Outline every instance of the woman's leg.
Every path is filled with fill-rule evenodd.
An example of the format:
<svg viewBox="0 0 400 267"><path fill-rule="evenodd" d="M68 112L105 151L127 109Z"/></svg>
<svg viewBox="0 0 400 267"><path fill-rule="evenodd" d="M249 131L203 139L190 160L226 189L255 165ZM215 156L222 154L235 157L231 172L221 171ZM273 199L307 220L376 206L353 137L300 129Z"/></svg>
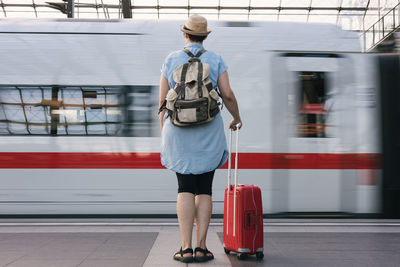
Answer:
<svg viewBox="0 0 400 267"><path fill-rule="evenodd" d="M195 212L195 196L191 193L184 192L178 193L177 202L177 213L181 236L182 244L182 249L184 250L187 248L192 248L192 238L193 224ZM192 255L188 253L183 255L185 257Z"/></svg>
<svg viewBox="0 0 400 267"><path fill-rule="evenodd" d="M206 239L209 225L212 212L212 198L210 195L202 194L200 195L196 195L195 200L196 212L195 216L196 220L196 234L197 242L196 247L200 247L204 249L206 248Z"/></svg>
<svg viewBox="0 0 400 267"><path fill-rule="evenodd" d="M181 236L182 245L182 249L192 248L192 238L193 226L195 211L195 190L194 175L185 175L177 173L178 184L177 209L177 213ZM192 256L188 253L182 256L186 257Z"/></svg>
<svg viewBox="0 0 400 267"><path fill-rule="evenodd" d="M212 183L215 170L198 176L196 182L196 192L195 201L196 211L195 215L196 225L196 234L197 242L196 247L201 247L202 249L206 249L206 241L208 229L212 213ZM202 256L201 254L197 256Z"/></svg>

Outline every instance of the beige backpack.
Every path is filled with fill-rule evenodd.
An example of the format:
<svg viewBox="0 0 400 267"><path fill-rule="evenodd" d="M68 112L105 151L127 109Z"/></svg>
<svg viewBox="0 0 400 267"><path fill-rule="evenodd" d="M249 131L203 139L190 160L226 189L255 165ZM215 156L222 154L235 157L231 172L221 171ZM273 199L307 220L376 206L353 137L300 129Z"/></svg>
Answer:
<svg viewBox="0 0 400 267"><path fill-rule="evenodd" d="M166 97L166 100L160 110L161 111L166 108L170 117L172 123L177 126L188 126L206 123L212 121L219 111L219 96L216 90L213 88L212 83L209 77L210 68L209 64L202 63L199 58L206 50L202 50L195 55L186 49L182 50L190 56L188 63L183 64L173 71L173 78L176 83L175 87L169 91Z"/></svg>

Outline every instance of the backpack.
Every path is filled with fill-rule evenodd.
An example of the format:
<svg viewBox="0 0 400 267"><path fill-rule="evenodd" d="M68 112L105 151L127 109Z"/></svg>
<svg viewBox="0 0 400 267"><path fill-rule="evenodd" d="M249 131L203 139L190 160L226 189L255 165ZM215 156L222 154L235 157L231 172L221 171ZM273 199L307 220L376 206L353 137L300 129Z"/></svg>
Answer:
<svg viewBox="0 0 400 267"><path fill-rule="evenodd" d="M213 88L211 80L209 77L210 68L209 64L202 63L199 58L206 50L201 50L194 56L189 50L185 49L184 52L190 56L188 63L183 64L174 70L173 74L173 78L176 83L175 87L169 90L163 105L159 110L167 109L171 122L176 126L189 126L201 124L209 122L213 120L219 111L219 93Z"/></svg>

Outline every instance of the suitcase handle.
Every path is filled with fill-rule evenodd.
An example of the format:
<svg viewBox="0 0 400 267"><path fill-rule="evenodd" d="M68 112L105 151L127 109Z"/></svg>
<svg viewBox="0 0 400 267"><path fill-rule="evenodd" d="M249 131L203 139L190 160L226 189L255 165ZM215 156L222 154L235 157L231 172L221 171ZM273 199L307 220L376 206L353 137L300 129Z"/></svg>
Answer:
<svg viewBox="0 0 400 267"><path fill-rule="evenodd" d="M260 223L262 220L261 215L256 215L256 211L254 210L248 210L250 211L246 211L244 215L244 225L246 229L253 229L258 225L260 225Z"/></svg>
<svg viewBox="0 0 400 267"><path fill-rule="evenodd" d="M229 141L229 148L228 169L228 186L227 195L228 193L227 202L227 223L226 230L227 234L229 233L228 229L229 221L229 193L231 189L231 164L232 144L232 134L233 130L231 129L230 128ZM238 145L239 133L240 123L236 125L237 130L236 131L236 135L235 158L234 179L235 184L234 187L234 208L233 210L234 214L233 219L236 215L236 198L237 180L238 160ZM233 236L235 236L235 219L233 221Z"/></svg>
<svg viewBox="0 0 400 267"><path fill-rule="evenodd" d="M238 160L238 144L239 134L239 130L240 122L237 126L236 135L235 155L235 162L234 175L235 189L236 191L237 184L237 180ZM228 167L228 190L230 190L231 180L231 167L232 147L232 134L233 130L231 129L230 128L229 141L229 148Z"/></svg>

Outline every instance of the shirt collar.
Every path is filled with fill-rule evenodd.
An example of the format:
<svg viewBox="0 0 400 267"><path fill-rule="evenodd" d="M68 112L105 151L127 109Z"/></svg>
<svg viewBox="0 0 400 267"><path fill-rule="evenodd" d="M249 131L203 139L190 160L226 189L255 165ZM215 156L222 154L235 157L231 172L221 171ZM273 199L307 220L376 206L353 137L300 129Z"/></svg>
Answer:
<svg viewBox="0 0 400 267"><path fill-rule="evenodd" d="M197 43L189 43L191 44L186 44L184 48L196 48L203 49L203 46L201 44Z"/></svg>

